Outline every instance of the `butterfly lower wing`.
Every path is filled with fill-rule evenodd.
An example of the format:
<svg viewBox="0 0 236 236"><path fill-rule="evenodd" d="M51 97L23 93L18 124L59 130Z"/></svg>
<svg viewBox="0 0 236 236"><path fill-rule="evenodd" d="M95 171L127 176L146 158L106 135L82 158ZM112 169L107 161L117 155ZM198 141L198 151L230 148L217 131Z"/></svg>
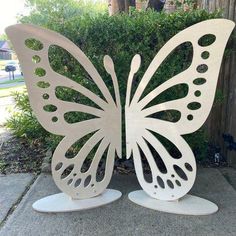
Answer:
<svg viewBox="0 0 236 236"><path fill-rule="evenodd" d="M167 126L165 121L163 121L151 118L143 118L141 113L137 114L126 108L126 119L127 153L132 153L134 161L136 174L140 184L145 191L152 197L162 200L174 200L179 198L186 194L191 188L194 182L196 174L196 164L193 152L185 140L181 137L173 124ZM177 158L171 154L153 133L155 133L163 137L173 144L181 155ZM152 181L148 182L145 178L143 163L147 163L151 171Z"/></svg>
<svg viewBox="0 0 236 236"><path fill-rule="evenodd" d="M52 160L52 173L57 186L64 192L74 198L86 198L95 196L101 193L107 186L110 181L113 169L115 154L121 155L121 111L119 94L117 81L112 60L107 55L104 59L104 64L111 75L114 87L116 102L112 97L104 82L93 65L85 55L79 48L66 38L57 33L32 25L15 25L7 28L6 32L9 37L18 56L21 64L29 96L31 106L40 124L48 131L55 134L64 136L55 151ZM55 72L50 65L48 52L51 45L55 45L64 49L73 56L89 75L100 91L104 99L83 86L70 79ZM57 97L56 88L63 87L67 89L72 89L80 93L92 101L97 107L62 100ZM93 115L96 118L73 123L69 123L65 118L66 112L79 112ZM67 151L72 148L73 144L82 140L87 135L96 132L86 143L82 145L81 149L75 157L69 159L66 155ZM104 155L105 149L107 149L107 158L104 178L100 181L96 181L96 174L98 170L98 165ZM88 159L92 159L90 167L86 172L82 171L83 162ZM26 41L29 40L39 46L34 48L27 46ZM98 150L92 156L89 152L99 142ZM46 110L47 106L53 107L53 110ZM41 73L34 73L37 69ZM40 59L35 62L35 58ZM79 178L82 183L79 184Z"/></svg>
<svg viewBox="0 0 236 236"><path fill-rule="evenodd" d="M114 161L115 157L115 149L114 145L107 139L105 134L100 130L94 132L91 137L87 140L78 152L73 158L67 158L66 153L73 143L79 140L77 139L83 138L83 133L79 136L73 136L65 137L58 146L55 151L52 161L52 171L54 180L58 187L73 198L78 199L88 198L96 196L102 193L109 183L113 172ZM99 172L101 168L101 163L105 163L106 163L105 174L102 179L98 179L100 173ZM97 148L93 153L92 150L97 144ZM106 159L101 162L104 155ZM82 169L86 167L86 170Z"/></svg>
<svg viewBox="0 0 236 236"><path fill-rule="evenodd" d="M185 195L191 188L195 180L196 170L195 158L189 146L180 135L193 132L200 128L208 116L213 103L220 66L227 41L234 27L234 22L226 20L218 19L202 22L188 28L179 33L167 42L154 58L144 75L136 90L132 99L128 97L126 101L125 116L126 114L126 138L127 158L133 153L136 172L140 183L144 190L151 196L158 199L167 200L172 200L177 199ZM192 62L189 68L165 82L145 96L144 98L140 99L146 87L154 74L164 60L176 47L185 42L190 42L193 47L193 57ZM159 95L168 89L179 84L186 84L188 87L188 92L185 97L171 101L167 101L153 106L147 107L150 102ZM155 113L169 110L174 110L181 113L180 119L174 123L169 121L159 120L149 117ZM151 132L157 133L168 139L171 143L175 145L181 154L180 158L173 158L164 146ZM142 163L142 156L145 156L152 172L152 182L148 183L144 178ZM155 158L149 148L150 144L159 155L161 160L167 169L166 173L161 172L154 160ZM132 62L130 75L128 82L127 95L130 96L131 81L139 63L137 55ZM208 34L215 34L215 41L210 45L205 47L199 45L199 39ZM203 78L204 83L200 85L195 83L197 78ZM205 59L201 56L204 51L209 52L209 58ZM204 65L203 67L208 68L204 72L198 69L199 65ZM200 92L200 96L196 96L196 91ZM195 107L191 107L194 103Z"/></svg>

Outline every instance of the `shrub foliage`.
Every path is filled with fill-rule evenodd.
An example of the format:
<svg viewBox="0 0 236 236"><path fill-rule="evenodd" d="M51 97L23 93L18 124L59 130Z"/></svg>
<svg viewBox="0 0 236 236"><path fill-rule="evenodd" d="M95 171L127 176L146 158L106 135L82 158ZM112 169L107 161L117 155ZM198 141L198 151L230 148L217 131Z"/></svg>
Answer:
<svg viewBox="0 0 236 236"><path fill-rule="evenodd" d="M111 91L112 91L112 84L111 79L104 69L103 62L103 58L106 54L111 56L114 62L119 84L123 107L124 105L127 80L131 61L133 57L137 53L141 55L142 61L141 67L135 78L133 87L135 89L145 71L156 54L165 43L177 33L187 27L204 20L220 17L220 12L210 13L203 10L195 10L187 12L179 11L171 14L159 13L150 10L143 12L131 12L129 15L125 14L121 14L109 17L107 13L74 15L63 16L63 21L60 21L60 14L53 18L51 18L47 21L35 22L33 14L20 20L24 23L37 23L42 26L57 31L68 38L81 48L83 52L87 55L97 69ZM16 106L18 110L7 122L7 126L12 129L19 136L25 136L30 139L40 139L54 149L57 144L62 139L45 131L37 121L29 105L27 93L19 95L16 95ZM49 50L49 58L52 68L57 72L70 78L87 87L91 90L99 94L89 77L76 60L68 53L63 49L56 46L52 46ZM168 57L155 74L150 83L145 91L146 94L161 83L182 71L190 65L192 56L192 46L186 43L176 48ZM198 158L202 160L206 151L206 135L203 129L186 137ZM91 103L85 97L72 90L62 88L56 91L59 97L63 98L63 100L86 103ZM185 94L187 90L182 86L178 86L173 90L167 91L164 96L157 99L169 100ZM86 118L85 115L75 114L68 114L68 122L75 122ZM163 117L168 116L168 114L163 114ZM175 114L170 119L175 118ZM154 98L153 103L156 102Z"/></svg>

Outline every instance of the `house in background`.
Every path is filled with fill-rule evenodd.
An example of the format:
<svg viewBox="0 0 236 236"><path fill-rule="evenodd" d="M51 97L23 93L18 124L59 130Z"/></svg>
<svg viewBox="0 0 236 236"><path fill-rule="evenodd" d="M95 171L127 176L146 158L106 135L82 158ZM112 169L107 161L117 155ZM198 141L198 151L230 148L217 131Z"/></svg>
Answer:
<svg viewBox="0 0 236 236"><path fill-rule="evenodd" d="M0 60L11 60L12 58L12 51L9 46L8 42L4 40L0 40Z"/></svg>

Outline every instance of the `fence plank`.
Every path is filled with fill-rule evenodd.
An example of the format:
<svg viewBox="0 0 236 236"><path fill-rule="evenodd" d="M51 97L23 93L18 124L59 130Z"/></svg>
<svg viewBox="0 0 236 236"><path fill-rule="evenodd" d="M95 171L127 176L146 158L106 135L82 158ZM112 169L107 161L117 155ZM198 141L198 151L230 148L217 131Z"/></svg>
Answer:
<svg viewBox="0 0 236 236"><path fill-rule="evenodd" d="M236 39L231 43L230 47L232 50L230 56L226 56L223 61L222 66L219 77L218 89L222 91L224 98L222 104L216 104L213 108L210 117L209 117L206 125L210 141L216 145L221 147L221 152L227 159L229 164L236 167L236 152L227 150L227 145L221 136L225 133L232 135L236 141ZM224 17L234 21L236 20L236 0L198 0L198 4L200 8L203 8L211 12L222 8ZM234 30L234 36L236 33Z"/></svg>

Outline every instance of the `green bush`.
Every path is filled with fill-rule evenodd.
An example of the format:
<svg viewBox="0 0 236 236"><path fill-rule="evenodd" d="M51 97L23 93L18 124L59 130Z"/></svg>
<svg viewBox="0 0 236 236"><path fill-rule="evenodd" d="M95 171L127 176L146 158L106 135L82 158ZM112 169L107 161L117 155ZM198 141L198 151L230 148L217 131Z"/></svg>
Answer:
<svg viewBox="0 0 236 236"><path fill-rule="evenodd" d="M111 56L114 62L119 84L123 107L124 105L127 80L131 61L134 55L138 53L141 55L142 61L141 67L135 78L133 87L136 88L143 74L156 54L164 44L166 42L177 33L187 27L204 20L221 17L219 12L209 13L203 10L195 10L188 12L179 11L171 14L159 13L150 10L145 12L133 12L129 15L125 14L121 14L110 17L105 13L95 14L85 14L64 18L63 24L56 24L60 19L52 18L47 22L38 22L43 26L59 32L71 40L80 47L93 63L109 88L112 92L112 83L110 77L105 71L103 64L103 57L107 54ZM21 95L17 94L16 97L18 113L13 115L6 125L20 136L24 135L30 139L39 139L54 148L62 138L48 133L40 126L32 112L28 102L27 94ZM192 49L190 44L179 45L168 57L155 74L144 93L146 94L161 83L184 70L191 63ZM98 94L99 92L91 82L88 76L75 59L64 50L56 46L52 46L49 51L49 58L52 68L59 73L68 77L87 87ZM203 129L186 137L198 158L203 159L206 152L207 142L206 134ZM90 103L87 99L76 92L72 90L66 90L62 88L56 92L65 100L77 102ZM187 90L182 86L176 86L175 90L170 90L165 93L163 97L157 99L169 100L185 94ZM86 119L85 115L77 114L69 114L68 120L72 122L78 121L82 119ZM22 22L32 22L32 16L22 18ZM164 113L162 118L170 114ZM173 120L177 114L172 114ZM152 103L156 103L155 98Z"/></svg>

